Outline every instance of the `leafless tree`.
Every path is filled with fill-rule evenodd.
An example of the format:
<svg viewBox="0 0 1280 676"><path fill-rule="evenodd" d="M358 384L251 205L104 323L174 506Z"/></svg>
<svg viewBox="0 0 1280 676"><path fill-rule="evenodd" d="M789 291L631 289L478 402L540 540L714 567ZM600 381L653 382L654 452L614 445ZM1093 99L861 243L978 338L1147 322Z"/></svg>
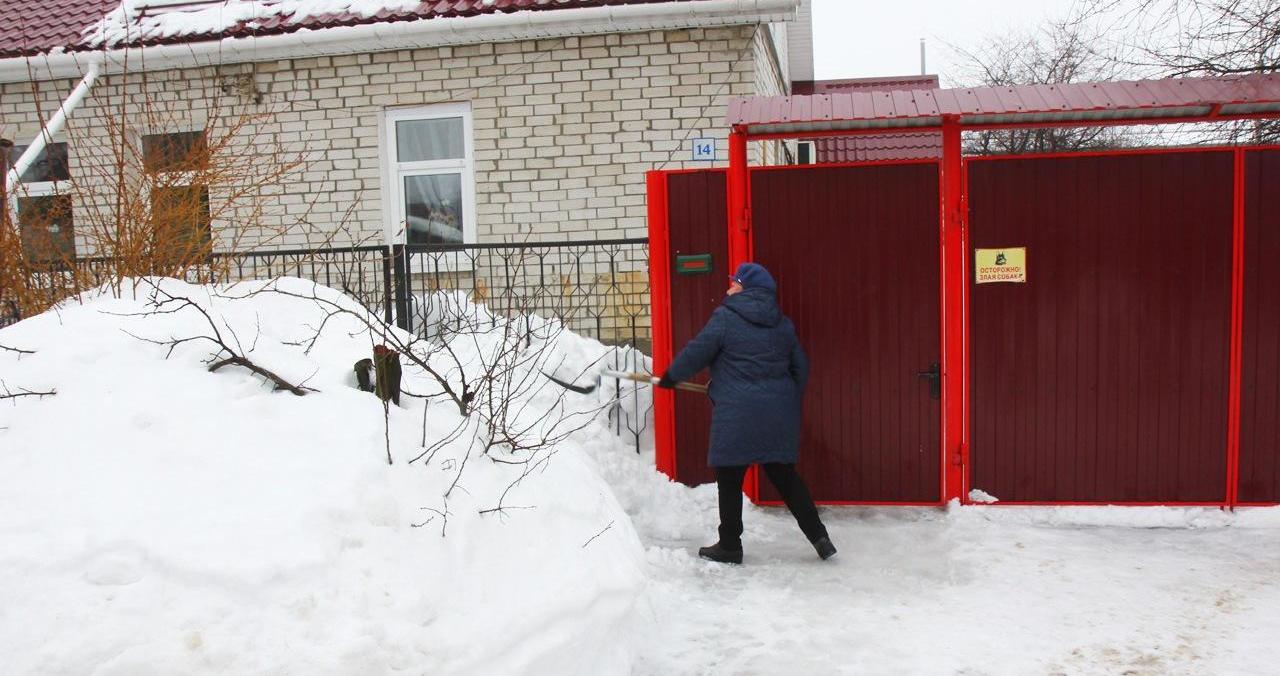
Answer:
<svg viewBox="0 0 1280 676"><path fill-rule="evenodd" d="M1082 18L1107 39L1099 41L1099 52L1120 66L1146 77L1234 76L1280 72L1280 0L1084 0L1077 10ZM1252 143L1280 143L1280 120L1234 122L1212 126L1196 140L1205 142Z"/></svg>
<svg viewBox="0 0 1280 676"><path fill-rule="evenodd" d="M31 195L23 182L8 196L10 209L0 210L0 299L13 305L20 316L32 316L81 291L106 283L118 288L127 279L140 276L166 276L201 282L226 280L232 273L230 253L279 246L286 236L305 237L313 248L326 246L342 234L357 201L353 201L337 226L318 231L310 223L324 190L318 190L303 204L284 209L280 197L311 160L312 152L283 143L272 127L282 104L265 103L232 86L243 75L220 68L208 68L197 77L131 70L126 57L124 72L102 75L79 115L69 118L64 134L75 161L46 149L39 165L58 173L52 194ZM40 82L31 72L30 99L44 102L55 83ZM36 106L36 122L43 127L48 110Z"/></svg>
<svg viewBox="0 0 1280 676"><path fill-rule="evenodd" d="M563 322L534 317L533 297L514 296L503 300L501 311L473 304L459 292L437 291L419 299L429 322L413 334L389 327L380 318L346 299L316 288L304 293L273 283L238 297L277 294L308 301L321 310L321 320L307 329L307 336L296 345L308 352L328 329L342 323L368 338L371 347L378 345L396 351L403 360L405 372L425 376L432 392L402 391L407 397L425 399L426 408L440 401L457 410L458 422L447 430L428 431L428 411L424 409L421 450L407 462L430 465L442 449L462 443L466 450L440 466L453 474L438 507L423 507L432 515L417 527L439 520L444 534L450 512L449 499L462 485L469 464L482 461L519 468L517 473L492 506L480 510L480 514L501 514L534 506L509 504L508 500L525 480L547 467L562 442L591 423L604 407L562 390L543 375L563 365L554 361L557 341L566 330ZM508 260L509 271L516 276L527 262L516 257Z"/></svg>
<svg viewBox="0 0 1280 676"><path fill-rule="evenodd" d="M1077 11L1065 18L1049 21L1035 31L994 36L973 47L951 46L966 62L957 78L963 86L1004 86L1069 83L1115 79L1125 72L1118 61L1098 51L1099 29L1089 20L1093 15ZM978 155L1055 152L1119 147L1130 143L1124 130L1113 127L1058 128L995 130L970 133L965 136L965 153Z"/></svg>

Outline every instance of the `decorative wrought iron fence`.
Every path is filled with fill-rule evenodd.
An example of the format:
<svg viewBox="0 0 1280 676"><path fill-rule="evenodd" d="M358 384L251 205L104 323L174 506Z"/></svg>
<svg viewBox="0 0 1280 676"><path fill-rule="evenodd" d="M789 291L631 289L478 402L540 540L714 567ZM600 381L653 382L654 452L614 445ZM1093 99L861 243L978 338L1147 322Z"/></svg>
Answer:
<svg viewBox="0 0 1280 676"><path fill-rule="evenodd" d="M438 302L439 292L457 291L465 293L472 302L485 306L489 316L511 317L531 314L561 320L568 329L612 345L631 345L647 350L649 341L649 294L647 238L610 240L458 245L415 245L395 247L394 254L398 325L410 331L426 332L433 313L432 303Z"/></svg>
<svg viewBox="0 0 1280 676"><path fill-rule="evenodd" d="M303 278L343 291L389 322L411 331L424 332L438 291L459 291L494 317L530 314L561 320L569 329L608 344L633 346L648 351L650 325L647 238L506 244L379 246L214 253L206 263L189 269L183 277L191 283L228 283L290 276ZM110 259L83 258L74 261L74 269L56 265L32 275L29 284L54 302L111 281L118 272ZM18 308L0 298L0 328L19 320Z"/></svg>

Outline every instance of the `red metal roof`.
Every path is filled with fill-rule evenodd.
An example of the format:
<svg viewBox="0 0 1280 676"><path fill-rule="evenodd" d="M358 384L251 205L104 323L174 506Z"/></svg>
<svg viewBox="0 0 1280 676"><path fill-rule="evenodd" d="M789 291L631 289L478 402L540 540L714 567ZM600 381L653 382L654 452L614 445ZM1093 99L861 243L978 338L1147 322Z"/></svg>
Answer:
<svg viewBox="0 0 1280 676"><path fill-rule="evenodd" d="M935 159L942 157L942 138L940 132L921 132L902 134L874 134L846 137L813 138L816 154L818 164L831 163L927 159Z"/></svg>
<svg viewBox="0 0 1280 676"><path fill-rule="evenodd" d="M317 14L304 14L296 9L306 3L279 3L283 11L273 12L270 3L257 3L258 18L244 21L233 21L223 28L164 33L126 42L132 45L169 44L235 37L258 36L289 33L304 29L320 29L363 24L529 11L545 11L574 8L682 2L696 2L700 0L428 0L406 10L403 3L388 3L389 8L373 13L342 12ZM120 7L119 0L4 0L0 4L0 58L39 54L60 48L68 50L84 49L96 46L85 40L85 31L95 27L103 17ZM192 1L190 11L198 11L205 6L226 4ZM178 12L183 8L159 10L146 10L155 16L159 11ZM361 5L367 9L371 3L366 1ZM131 30L130 35L139 35L138 30Z"/></svg>
<svg viewBox="0 0 1280 676"><path fill-rule="evenodd" d="M873 134L845 137L827 137L814 139L816 161L821 164L829 163L929 159L942 157L942 141L940 132L917 132L919 133ZM815 95L841 93L922 89L936 89L940 83L937 75L920 75L793 82L792 93L800 95Z"/></svg>
<svg viewBox="0 0 1280 676"><path fill-rule="evenodd" d="M797 81L792 84L792 95L802 95L825 94L847 91L933 89L938 87L939 79L937 75L916 75L908 76L871 77L809 81Z"/></svg>
<svg viewBox="0 0 1280 676"><path fill-rule="evenodd" d="M954 89L917 89L902 91L856 91L800 96L736 98L729 103L727 122L752 134L788 133L802 136L806 132L870 129L906 129L939 125L944 115L957 115L961 123L969 126L1088 122L1112 120L1149 120L1174 121L1223 115L1280 114L1280 74L1261 74L1244 76Z"/></svg>
<svg viewBox="0 0 1280 676"><path fill-rule="evenodd" d="M119 4L118 0L0 0L0 58L42 53L78 42L84 29L94 24Z"/></svg>

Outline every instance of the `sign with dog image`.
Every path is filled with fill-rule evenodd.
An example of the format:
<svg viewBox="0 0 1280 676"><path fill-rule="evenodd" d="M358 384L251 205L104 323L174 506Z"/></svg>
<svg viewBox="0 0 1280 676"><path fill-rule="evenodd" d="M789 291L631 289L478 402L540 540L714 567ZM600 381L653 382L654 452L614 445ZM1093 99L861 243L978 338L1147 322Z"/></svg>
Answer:
<svg viewBox="0 0 1280 676"><path fill-rule="evenodd" d="M1021 283L1026 283L1026 249L1021 247L995 249L975 249L975 280L977 284L1002 282Z"/></svg>

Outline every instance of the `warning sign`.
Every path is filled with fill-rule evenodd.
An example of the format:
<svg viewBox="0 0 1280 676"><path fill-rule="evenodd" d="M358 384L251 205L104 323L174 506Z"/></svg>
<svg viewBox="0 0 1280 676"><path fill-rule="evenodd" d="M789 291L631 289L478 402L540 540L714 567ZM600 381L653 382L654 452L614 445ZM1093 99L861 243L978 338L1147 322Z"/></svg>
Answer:
<svg viewBox="0 0 1280 676"><path fill-rule="evenodd" d="M975 281L979 284L1001 282L1026 283L1026 250L1023 246L1015 248L989 249L975 249Z"/></svg>

